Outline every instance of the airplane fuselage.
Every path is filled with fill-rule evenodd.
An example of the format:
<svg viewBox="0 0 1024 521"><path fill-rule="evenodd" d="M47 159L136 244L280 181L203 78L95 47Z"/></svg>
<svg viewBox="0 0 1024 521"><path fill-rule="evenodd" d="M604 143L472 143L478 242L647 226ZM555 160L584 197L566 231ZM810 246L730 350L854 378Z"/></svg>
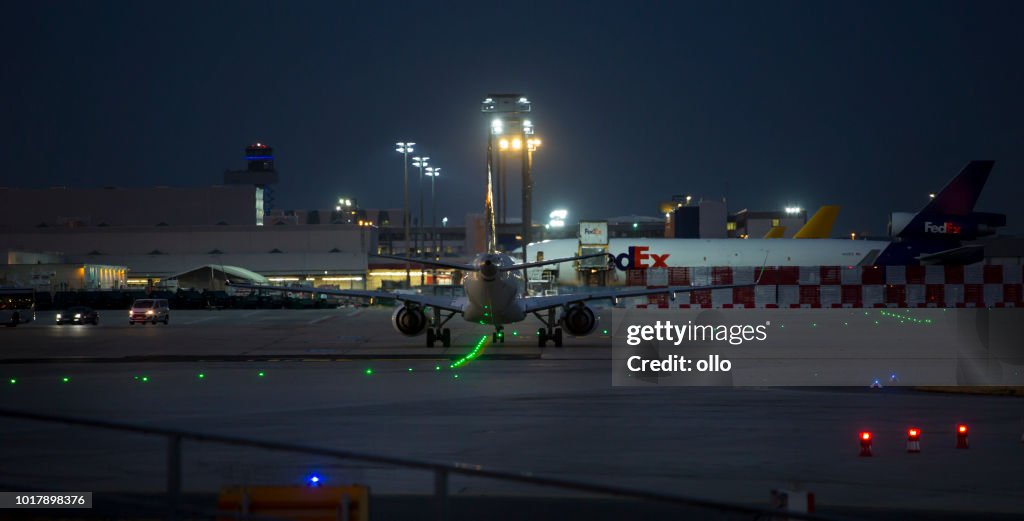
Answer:
<svg viewBox="0 0 1024 521"><path fill-rule="evenodd" d="M468 321L483 324L503 325L525 320L525 313L520 303L521 270L500 270L496 268L512 266L516 262L506 254L491 253L477 255L473 263L479 270L466 274L464 281L466 300L462 312L463 318Z"/></svg>

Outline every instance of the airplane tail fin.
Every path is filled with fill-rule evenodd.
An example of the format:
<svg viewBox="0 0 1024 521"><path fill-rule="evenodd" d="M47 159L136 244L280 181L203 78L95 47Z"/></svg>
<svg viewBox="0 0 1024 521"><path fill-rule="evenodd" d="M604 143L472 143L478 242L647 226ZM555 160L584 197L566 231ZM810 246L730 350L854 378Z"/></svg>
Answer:
<svg viewBox="0 0 1024 521"><path fill-rule="evenodd" d="M955 216L965 216L973 212L976 203L994 165L994 160L976 160L970 162L921 210L920 214L939 214Z"/></svg>
<svg viewBox="0 0 1024 521"><path fill-rule="evenodd" d="M819 208L817 211L794 236L795 239L818 239L831 237L832 229L840 210L840 206L834 205L827 205Z"/></svg>
<svg viewBox="0 0 1024 521"><path fill-rule="evenodd" d="M970 162L917 213L893 212L890 218L890 235L902 239L920 238L950 240L967 240L995 233L995 229L1005 225L1005 215L980 212L975 212L974 208L986 183L994 164L992 160L976 160Z"/></svg>
<svg viewBox="0 0 1024 521"><path fill-rule="evenodd" d="M494 208L493 201L491 158L491 150L488 151L487 180L485 203L485 236L487 252L492 253L497 252L496 234Z"/></svg>
<svg viewBox="0 0 1024 521"><path fill-rule="evenodd" d="M762 237L765 239L774 239L783 238L786 230L786 226L772 226L767 233Z"/></svg>

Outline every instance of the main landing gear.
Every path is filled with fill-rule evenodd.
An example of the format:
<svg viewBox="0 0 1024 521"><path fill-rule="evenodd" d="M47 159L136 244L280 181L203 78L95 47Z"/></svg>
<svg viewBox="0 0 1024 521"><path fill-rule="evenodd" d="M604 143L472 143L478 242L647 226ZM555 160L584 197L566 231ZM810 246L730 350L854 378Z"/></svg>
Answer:
<svg viewBox="0 0 1024 521"><path fill-rule="evenodd" d="M551 340L555 347L561 347L563 335L561 327L555 327L557 323L555 317L555 308L547 309L547 319L542 317L534 311L534 315L543 322L545 323L546 327L539 328L537 332L539 347L546 347L548 341Z"/></svg>
<svg viewBox="0 0 1024 521"><path fill-rule="evenodd" d="M429 327L426 331L426 343L427 347L434 347L436 342L440 341L443 347L451 347L451 332L449 328L442 327L454 316L455 312L449 313L442 321L441 310L434 307L434 318L433 323L436 327Z"/></svg>

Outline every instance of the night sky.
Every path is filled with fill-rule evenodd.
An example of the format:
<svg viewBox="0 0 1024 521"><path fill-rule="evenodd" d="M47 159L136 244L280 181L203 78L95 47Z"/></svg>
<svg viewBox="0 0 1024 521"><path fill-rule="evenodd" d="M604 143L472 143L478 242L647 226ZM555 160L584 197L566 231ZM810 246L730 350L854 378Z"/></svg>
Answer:
<svg viewBox="0 0 1024 521"><path fill-rule="evenodd" d="M731 210L843 204L835 234L861 229L883 234L889 210L916 210L971 158L998 161L978 209L1008 213L1009 231L1023 231L1024 107L1024 2L475 2L459 3L355 2L23 2L5 7L2 138L3 186L218 185L226 168L242 169L244 145L257 140L274 145L282 181L276 190L279 208L326 208L339 194L357 198L366 207L400 207L401 158L393 149L395 140L414 140L441 170L439 204L455 223L481 209L488 119L479 112L480 101L490 92L524 92L534 103L533 120L545 145L535 158L535 216L565 206L574 218L657 213L657 202L682 193L718 199L728 195Z"/></svg>

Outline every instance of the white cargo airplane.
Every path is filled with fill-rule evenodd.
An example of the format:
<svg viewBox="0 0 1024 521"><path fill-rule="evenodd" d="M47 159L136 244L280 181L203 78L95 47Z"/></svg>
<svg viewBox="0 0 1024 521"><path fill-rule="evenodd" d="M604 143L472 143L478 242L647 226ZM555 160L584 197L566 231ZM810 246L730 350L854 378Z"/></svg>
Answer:
<svg viewBox="0 0 1024 521"><path fill-rule="evenodd" d="M440 296L357 290L319 289L289 286L269 286L233 283L232 287L299 293L310 293L351 297L396 299L402 303L392 315L393 326L400 334L413 337L426 331L426 346L433 347L439 340L445 348L451 345L450 329L443 326L458 313L465 321L494 325L493 341L504 342L503 326L523 321L531 313L545 325L538 330L538 346L545 347L549 339L557 346L562 346L563 328L572 336L583 336L595 331L598 317L585 302L596 300L610 300L614 302L621 298L668 293L674 301L676 293L750 286L757 283L708 286L677 286L653 289L615 290L603 288L578 293L552 296L525 297L521 294L522 280L521 273L526 268L608 255L604 253L518 264L508 255L496 251L490 173L489 171L485 211L488 225L487 234L488 252L477 255L471 265L385 255L376 256L426 265L461 270L467 273L464 279L465 297L455 298ZM433 318L428 325L426 309L432 310Z"/></svg>

